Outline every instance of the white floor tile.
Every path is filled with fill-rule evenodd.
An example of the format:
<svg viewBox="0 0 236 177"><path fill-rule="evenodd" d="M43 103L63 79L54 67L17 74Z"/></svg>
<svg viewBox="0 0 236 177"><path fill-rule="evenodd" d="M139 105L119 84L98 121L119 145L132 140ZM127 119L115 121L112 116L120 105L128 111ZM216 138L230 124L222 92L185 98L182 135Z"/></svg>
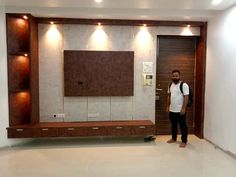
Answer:
<svg viewBox="0 0 236 177"><path fill-rule="evenodd" d="M30 143L0 150L0 177L129 177L133 176L138 177L222 177L236 177L236 160L223 152L204 140L201 140L194 136L189 136L189 142L187 148L179 148L179 142L171 144L167 144L168 136L158 136L156 141L144 143L142 138L104 138L76 139L72 138L62 139L40 139L34 140Z"/></svg>

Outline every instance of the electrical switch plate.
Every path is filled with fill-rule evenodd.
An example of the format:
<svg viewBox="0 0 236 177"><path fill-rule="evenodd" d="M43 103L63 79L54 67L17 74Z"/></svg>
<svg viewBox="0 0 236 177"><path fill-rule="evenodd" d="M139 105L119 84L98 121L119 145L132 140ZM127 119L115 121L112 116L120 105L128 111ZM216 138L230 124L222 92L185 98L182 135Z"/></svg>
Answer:
<svg viewBox="0 0 236 177"><path fill-rule="evenodd" d="M98 113L88 113L88 118L95 118L99 117L100 114Z"/></svg>
<svg viewBox="0 0 236 177"><path fill-rule="evenodd" d="M53 114L53 118L65 118L65 114Z"/></svg>

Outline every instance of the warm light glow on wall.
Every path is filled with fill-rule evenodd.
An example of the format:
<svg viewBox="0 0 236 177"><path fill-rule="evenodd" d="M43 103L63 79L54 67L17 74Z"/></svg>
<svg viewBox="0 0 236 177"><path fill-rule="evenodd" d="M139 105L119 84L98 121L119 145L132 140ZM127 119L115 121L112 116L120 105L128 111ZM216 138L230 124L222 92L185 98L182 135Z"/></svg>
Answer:
<svg viewBox="0 0 236 177"><path fill-rule="evenodd" d="M103 26L97 26L95 30L92 34L89 40L89 47L90 49L103 50L108 50L108 37L106 33L103 28Z"/></svg>
<svg viewBox="0 0 236 177"><path fill-rule="evenodd" d="M22 63L20 64L26 65L27 64L28 66L29 62L29 59L27 57L23 56L18 56L17 58L17 62Z"/></svg>
<svg viewBox="0 0 236 177"><path fill-rule="evenodd" d="M150 48L151 42L151 36L149 32L147 27L145 26L144 26L140 28L140 30L136 36L135 41L135 46L138 47L139 50L145 50L149 48Z"/></svg>
<svg viewBox="0 0 236 177"><path fill-rule="evenodd" d="M21 18L18 18L17 21L17 26L22 27L27 26L25 25L29 22Z"/></svg>
<svg viewBox="0 0 236 177"><path fill-rule="evenodd" d="M184 18L185 20L189 20L191 18L189 16L185 16Z"/></svg>
<svg viewBox="0 0 236 177"><path fill-rule="evenodd" d="M27 96L28 96L29 93L27 92L19 92L18 95L19 97L24 98Z"/></svg>
<svg viewBox="0 0 236 177"><path fill-rule="evenodd" d="M23 103L30 101L30 96L29 92L25 92L27 91L23 92L25 91L21 92L18 92L16 95L16 97L18 104Z"/></svg>
<svg viewBox="0 0 236 177"><path fill-rule="evenodd" d="M57 26L55 25L50 25L49 29L46 34L47 44L49 44L51 46L55 45L56 47L56 45L61 38L61 34L57 28Z"/></svg>
<svg viewBox="0 0 236 177"><path fill-rule="evenodd" d="M184 28L180 35L185 36L193 36L193 34L191 30L190 26L188 26Z"/></svg>
<svg viewBox="0 0 236 177"><path fill-rule="evenodd" d="M20 106L24 105L24 107L28 107L30 103L30 93L26 91L24 91L16 93L14 98L16 102L16 104L18 104Z"/></svg>

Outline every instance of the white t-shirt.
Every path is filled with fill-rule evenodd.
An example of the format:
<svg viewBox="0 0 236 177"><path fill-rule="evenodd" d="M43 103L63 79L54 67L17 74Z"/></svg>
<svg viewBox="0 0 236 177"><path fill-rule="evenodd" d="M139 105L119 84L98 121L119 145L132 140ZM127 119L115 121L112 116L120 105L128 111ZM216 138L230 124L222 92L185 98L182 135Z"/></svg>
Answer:
<svg viewBox="0 0 236 177"><path fill-rule="evenodd" d="M189 86L185 83L183 83L183 88L182 86L183 92L183 95L181 91L180 88L180 83L182 82L180 82L177 84L172 83L170 89L168 86L168 93L170 93L170 110L168 111L173 112L180 112L182 108L184 99L184 95L189 95Z"/></svg>

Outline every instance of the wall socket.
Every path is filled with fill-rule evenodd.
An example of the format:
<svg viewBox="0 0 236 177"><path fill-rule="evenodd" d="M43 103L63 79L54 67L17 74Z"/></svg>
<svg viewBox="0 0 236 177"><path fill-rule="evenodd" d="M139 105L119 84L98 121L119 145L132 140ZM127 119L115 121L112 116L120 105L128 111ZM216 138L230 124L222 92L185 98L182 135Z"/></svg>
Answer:
<svg viewBox="0 0 236 177"><path fill-rule="evenodd" d="M65 114L53 114L53 118L65 118Z"/></svg>
<svg viewBox="0 0 236 177"><path fill-rule="evenodd" d="M88 113L88 118L95 118L99 117L100 114L98 113Z"/></svg>

